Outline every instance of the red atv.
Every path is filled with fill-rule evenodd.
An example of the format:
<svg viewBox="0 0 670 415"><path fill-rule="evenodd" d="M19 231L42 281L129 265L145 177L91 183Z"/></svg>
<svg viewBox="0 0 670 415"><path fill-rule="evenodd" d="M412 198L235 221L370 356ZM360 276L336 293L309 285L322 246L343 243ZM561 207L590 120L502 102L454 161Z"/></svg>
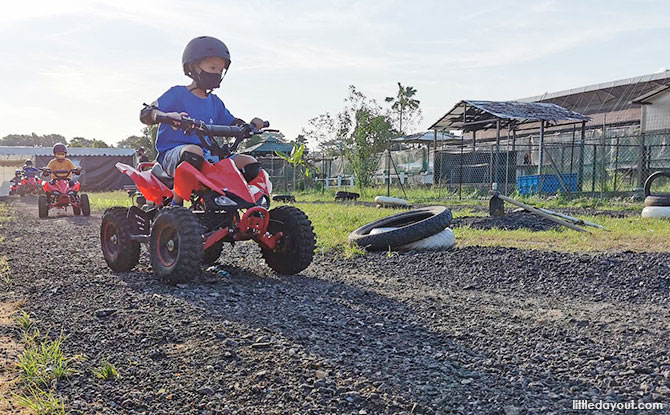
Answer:
<svg viewBox="0 0 670 415"><path fill-rule="evenodd" d="M141 163L137 169L121 163L116 164L117 169L131 177L147 203L142 209L136 206L110 208L103 214L101 228L101 244L104 258L111 269L118 272L129 271L138 263L141 243L148 243L153 272L164 282L172 284L191 281L202 263L213 264L220 258L224 241L233 244L237 241L253 240L259 244L266 264L278 274L295 274L304 270L312 261L315 247L315 236L310 220L301 210L291 206L282 206L269 210L272 185L266 172L261 169L256 177L248 182L230 157L244 139L263 132L250 125L238 126L210 125L186 118L178 122L159 116L157 121L170 124L200 138L202 145L221 160L213 164L201 157L187 157L178 166L173 177L167 175L158 163ZM191 202L190 208L171 206L173 193ZM235 137L233 146L217 143L216 137ZM142 171L147 166L152 166L150 170Z"/></svg>
<svg viewBox="0 0 670 415"><path fill-rule="evenodd" d="M10 181L11 185L9 194L10 196L12 195L19 194L19 190L21 185L22 179L22 170L15 170L15 176ZM23 196L23 194L20 195Z"/></svg>
<svg viewBox="0 0 670 415"><path fill-rule="evenodd" d="M22 197L28 194L41 194L41 188L42 182L34 175L36 174L31 174L22 170L16 170L14 179L12 181L14 184L10 190L11 194L17 194ZM34 169L35 173L38 169Z"/></svg>
<svg viewBox="0 0 670 415"><path fill-rule="evenodd" d="M88 196L84 194L79 195L80 183L67 177L72 173L78 175L82 172L78 169L68 170L51 170L43 167L41 170L44 176L49 176L52 174L56 177L52 180L45 180L43 187L45 194L38 197L38 213L40 218L44 218L48 217L49 210L54 208L61 209L65 209L70 205L75 216L83 215L90 216L90 206Z"/></svg>

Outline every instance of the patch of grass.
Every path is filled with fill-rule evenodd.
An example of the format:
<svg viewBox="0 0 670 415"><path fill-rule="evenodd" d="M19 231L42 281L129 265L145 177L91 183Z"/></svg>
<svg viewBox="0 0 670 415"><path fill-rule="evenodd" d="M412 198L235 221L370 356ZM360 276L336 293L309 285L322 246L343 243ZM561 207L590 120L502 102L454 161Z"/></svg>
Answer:
<svg viewBox="0 0 670 415"><path fill-rule="evenodd" d="M132 202L126 191L118 190L120 191L98 192L89 193L89 199L92 210L103 210L110 207L117 206L121 206L130 207Z"/></svg>
<svg viewBox="0 0 670 415"><path fill-rule="evenodd" d="M483 230L464 227L454 228L457 247L472 246L503 246L527 249L554 250L571 252L634 251L670 251L670 220L642 218L634 215L622 218L615 218L604 216L579 216L583 219L606 226L611 232L588 227L589 233L581 233L565 228L547 231L534 232L527 230L503 230L499 229ZM359 227L372 221L399 212L392 209L378 209L373 207L348 204L321 204L299 203L294 205L306 213L312 222L317 236L317 252L322 253L333 251L340 252L349 257L364 255L366 251L354 246L348 246L347 239L350 232ZM454 210L454 216L487 216L487 212L480 210Z"/></svg>
<svg viewBox="0 0 670 415"><path fill-rule="evenodd" d="M397 210L383 208L379 209L370 207L350 204L319 204L299 203L293 205L304 211L308 216L312 222L317 238L317 252L326 252L334 250L343 251L348 255L358 255L361 253L354 248L347 248L347 239L350 232L359 227L374 220L397 213Z"/></svg>
<svg viewBox="0 0 670 415"><path fill-rule="evenodd" d="M11 283L10 268L6 256L2 256L1 258L0 256L0 279L1 279L7 284Z"/></svg>
<svg viewBox="0 0 670 415"><path fill-rule="evenodd" d="M119 374L117 368L112 364L106 361L102 361L100 368L93 369L93 373L96 378L104 380L115 379L119 378Z"/></svg>
<svg viewBox="0 0 670 415"><path fill-rule="evenodd" d="M18 358L18 366L21 372L21 378L26 384L38 387L47 387L51 385L53 381L68 377L76 372L72 367L73 363L81 359L77 356L70 358L66 356L61 347L64 339L62 334L52 340L48 335L42 336L38 329L33 329L33 331L25 334L24 338L25 344L23 353Z"/></svg>
<svg viewBox="0 0 670 415"><path fill-rule="evenodd" d="M643 218L639 216L631 216L623 218L613 218L584 216L583 219L600 224L608 228L610 232L595 228L587 227L590 233L581 233L564 228L547 231L534 232L527 230L502 230L498 229L482 230L463 227L454 229L457 246L501 246L527 249L554 250L566 252L616 252L629 250L639 252L666 252L670 250L670 220Z"/></svg>
<svg viewBox="0 0 670 415"><path fill-rule="evenodd" d="M36 415L66 415L64 404L51 392L44 391L38 387L30 386L24 394L13 394L17 404L31 410Z"/></svg>
<svg viewBox="0 0 670 415"><path fill-rule="evenodd" d="M19 309L15 317L15 321L18 326L25 332L27 332L33 327L34 323L29 313L21 309Z"/></svg>

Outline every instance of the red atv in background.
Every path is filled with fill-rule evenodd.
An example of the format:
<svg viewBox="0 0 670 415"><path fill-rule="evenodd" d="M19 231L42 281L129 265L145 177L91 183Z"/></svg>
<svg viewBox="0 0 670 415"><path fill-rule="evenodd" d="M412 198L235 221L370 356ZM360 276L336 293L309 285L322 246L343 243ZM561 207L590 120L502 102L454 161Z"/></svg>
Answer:
<svg viewBox="0 0 670 415"><path fill-rule="evenodd" d="M10 181L11 185L9 193L10 197L12 195L19 194L18 191L20 187L22 180L22 170L15 170L15 175Z"/></svg>
<svg viewBox="0 0 670 415"><path fill-rule="evenodd" d="M56 176L53 180L45 180L43 187L45 194L38 197L38 213L40 218L47 218L50 209L65 209L71 205L74 216L78 216L82 214L85 216L90 216L90 206L88 196L84 194L79 195L80 183L69 178L70 173L79 175L82 171L78 169L68 170L51 170L43 167L41 170L44 176Z"/></svg>
<svg viewBox="0 0 670 415"><path fill-rule="evenodd" d="M42 184L35 174L31 174L23 170L15 170L15 176L12 180L13 185L10 189L10 194L17 194L22 197L28 194L34 194L36 195L41 193L41 188ZM38 169L33 169L36 171Z"/></svg>
<svg viewBox="0 0 670 415"><path fill-rule="evenodd" d="M157 117L159 122L168 123L190 134L196 134L204 147L221 160L213 164L202 158L188 158L177 166L174 178L167 175L158 163L141 163L137 169L121 163L116 164L117 169L131 177L148 203L143 210L136 206L110 208L103 214L101 228L101 244L104 257L110 268L119 272L129 271L138 263L141 243L148 243L153 271L162 281L173 284L191 281L202 264L214 264L220 256L224 242L233 243L244 240L253 240L260 245L262 256L269 267L279 274L295 274L304 270L312 261L316 242L311 222L301 210L291 206L282 206L269 210L272 187L268 174L263 170L248 183L229 156L233 154L243 139L263 132L250 125L240 127L212 125L186 118L178 122L164 117ZM191 208L171 206L173 192L184 200L190 200ZM217 143L216 137L236 137L233 146ZM152 166L150 170L142 171L147 166Z"/></svg>

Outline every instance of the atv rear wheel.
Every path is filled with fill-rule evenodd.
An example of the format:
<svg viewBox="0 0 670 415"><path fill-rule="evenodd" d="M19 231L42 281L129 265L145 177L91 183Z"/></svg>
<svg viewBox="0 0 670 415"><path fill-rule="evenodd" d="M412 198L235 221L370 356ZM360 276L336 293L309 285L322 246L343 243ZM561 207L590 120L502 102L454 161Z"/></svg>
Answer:
<svg viewBox="0 0 670 415"><path fill-rule="evenodd" d="M87 194L82 194L80 197L80 203L81 211L84 216L90 216L90 206L88 196Z"/></svg>
<svg viewBox="0 0 670 415"><path fill-rule="evenodd" d="M38 214L39 218L44 218L48 217L48 204L47 197L44 195L40 195L38 198Z"/></svg>
<svg viewBox="0 0 670 415"><path fill-rule="evenodd" d="M175 284L191 281L199 268L204 255L203 248L203 228L195 216L189 209L182 207L166 207L160 211L152 227L150 241L150 249L153 271L164 283Z"/></svg>
<svg viewBox="0 0 670 415"><path fill-rule="evenodd" d="M76 216L80 216L81 214L81 209L80 207L72 206L73 214Z"/></svg>
<svg viewBox="0 0 670 415"><path fill-rule="evenodd" d="M282 236L279 240L274 250L262 249L262 255L267 265L277 273L287 275L297 274L309 266L313 259L316 241L312 225L306 214L299 209L292 206L280 206L270 211L270 222L267 230L272 234L282 231Z"/></svg>
<svg viewBox="0 0 670 415"><path fill-rule="evenodd" d="M133 241L131 237L133 230L133 223L127 218L128 208L122 207L113 207L106 210L102 217L100 234L101 240L101 246L104 258L108 265L113 271L120 272L126 272L131 270L139 261L140 249L140 245L137 241Z"/></svg>

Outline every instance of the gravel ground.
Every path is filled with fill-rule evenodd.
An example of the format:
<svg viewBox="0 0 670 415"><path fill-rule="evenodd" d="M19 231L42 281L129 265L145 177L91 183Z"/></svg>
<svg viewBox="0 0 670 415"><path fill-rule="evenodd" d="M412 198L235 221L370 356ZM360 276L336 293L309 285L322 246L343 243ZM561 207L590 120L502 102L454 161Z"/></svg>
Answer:
<svg viewBox="0 0 670 415"><path fill-rule="evenodd" d="M453 219L452 223L449 227L469 227L474 229L487 230L495 228L507 230L514 230L521 229L535 231L545 231L561 227L561 225L531 213L529 213L525 212L509 212L502 216L498 217L476 217L466 216Z"/></svg>
<svg viewBox="0 0 670 415"><path fill-rule="evenodd" d="M8 255L12 281L0 291L0 302L24 298L41 331L66 334L65 351L87 356L69 382L59 382L57 390L73 414L411 414L569 414L573 399L662 402L670 409L670 254L617 253L592 256L502 248L469 247L440 253L377 253L350 259L334 255L320 255L302 275L277 277L263 264L257 247L246 242L225 250L221 260L232 276L220 277L205 273L194 283L176 287L162 285L151 275L146 254L135 272L114 274L106 267L99 248L99 212L88 218L63 217L39 221L35 207L13 206L14 220L0 223L0 233L4 238L1 255ZM90 371L106 358L119 368L120 380L96 381Z"/></svg>

